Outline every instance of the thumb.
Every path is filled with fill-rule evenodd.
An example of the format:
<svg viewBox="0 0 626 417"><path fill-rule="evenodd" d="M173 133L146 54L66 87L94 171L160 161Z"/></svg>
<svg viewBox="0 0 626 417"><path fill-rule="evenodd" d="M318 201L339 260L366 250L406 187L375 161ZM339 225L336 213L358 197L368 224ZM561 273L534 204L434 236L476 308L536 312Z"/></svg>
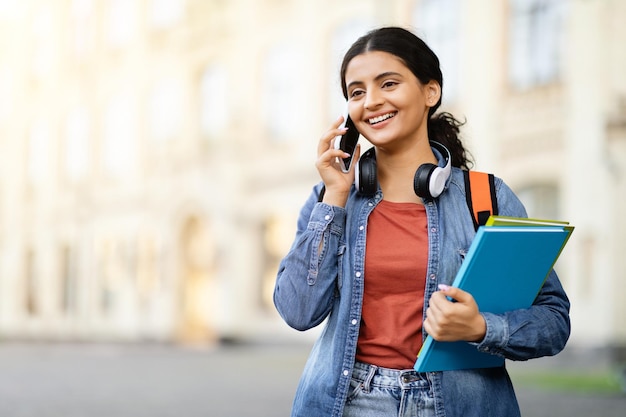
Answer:
<svg viewBox="0 0 626 417"><path fill-rule="evenodd" d="M458 288L443 284L439 284L438 287L440 291L444 293L448 297L459 302L463 302L467 300L469 293Z"/></svg>

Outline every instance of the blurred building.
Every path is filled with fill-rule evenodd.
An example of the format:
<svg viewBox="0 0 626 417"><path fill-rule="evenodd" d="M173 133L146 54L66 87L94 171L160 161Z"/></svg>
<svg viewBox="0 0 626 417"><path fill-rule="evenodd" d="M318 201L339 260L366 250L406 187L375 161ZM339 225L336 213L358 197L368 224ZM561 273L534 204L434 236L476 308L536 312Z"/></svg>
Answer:
<svg viewBox="0 0 626 417"><path fill-rule="evenodd" d="M557 268L572 300L573 343L586 346L626 345L626 305L620 300L626 289L626 219L626 25L626 2L615 0L228 0L0 0L0 338L75 340L160 340L202 344L219 338L274 337L292 334L276 315L270 298L278 263L291 244L298 210L318 178L314 165L317 140L344 108L338 81L339 60L351 42L371 28L389 24L411 27L431 45L441 58L444 75L444 108L468 120L463 133L480 169L502 176L526 202L530 216L567 219L577 228Z"/></svg>

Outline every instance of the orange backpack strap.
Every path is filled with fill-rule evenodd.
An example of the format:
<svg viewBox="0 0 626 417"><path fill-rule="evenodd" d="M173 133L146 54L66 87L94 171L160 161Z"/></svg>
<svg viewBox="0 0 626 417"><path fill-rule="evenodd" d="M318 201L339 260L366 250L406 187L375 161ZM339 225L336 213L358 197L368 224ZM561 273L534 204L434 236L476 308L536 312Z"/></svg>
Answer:
<svg viewBox="0 0 626 417"><path fill-rule="evenodd" d="M496 197L494 175L475 171L464 171L464 173L467 204L473 220L476 231L480 225L484 225L488 219L490 215L498 215L498 207Z"/></svg>

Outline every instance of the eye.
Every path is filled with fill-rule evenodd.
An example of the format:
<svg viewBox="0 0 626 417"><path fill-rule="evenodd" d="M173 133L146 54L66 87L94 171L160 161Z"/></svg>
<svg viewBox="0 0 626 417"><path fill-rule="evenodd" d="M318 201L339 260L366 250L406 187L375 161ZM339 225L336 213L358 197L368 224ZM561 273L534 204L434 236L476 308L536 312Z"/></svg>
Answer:
<svg viewBox="0 0 626 417"><path fill-rule="evenodd" d="M382 87L385 88L391 88L395 87L398 83L398 82L390 80L386 80L388 81L383 82Z"/></svg>
<svg viewBox="0 0 626 417"><path fill-rule="evenodd" d="M364 90L358 89L356 89L351 92L350 91L349 97L352 98L357 98L363 94L364 94Z"/></svg>

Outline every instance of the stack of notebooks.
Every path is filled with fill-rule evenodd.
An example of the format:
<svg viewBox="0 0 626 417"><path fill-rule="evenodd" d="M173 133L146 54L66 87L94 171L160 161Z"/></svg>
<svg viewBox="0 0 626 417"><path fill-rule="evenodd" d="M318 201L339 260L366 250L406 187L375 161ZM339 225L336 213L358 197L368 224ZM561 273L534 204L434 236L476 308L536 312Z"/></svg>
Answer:
<svg viewBox="0 0 626 417"><path fill-rule="evenodd" d="M567 242L574 228L566 222L498 216L491 216L485 226L479 228L473 241L452 285L472 294L478 305L480 311L499 314L518 309L524 309L531 306ZM424 372L463 369L496 367L504 365L504 358L478 351L475 345L465 342L438 342L428 335L419 353L415 366L417 372Z"/></svg>

